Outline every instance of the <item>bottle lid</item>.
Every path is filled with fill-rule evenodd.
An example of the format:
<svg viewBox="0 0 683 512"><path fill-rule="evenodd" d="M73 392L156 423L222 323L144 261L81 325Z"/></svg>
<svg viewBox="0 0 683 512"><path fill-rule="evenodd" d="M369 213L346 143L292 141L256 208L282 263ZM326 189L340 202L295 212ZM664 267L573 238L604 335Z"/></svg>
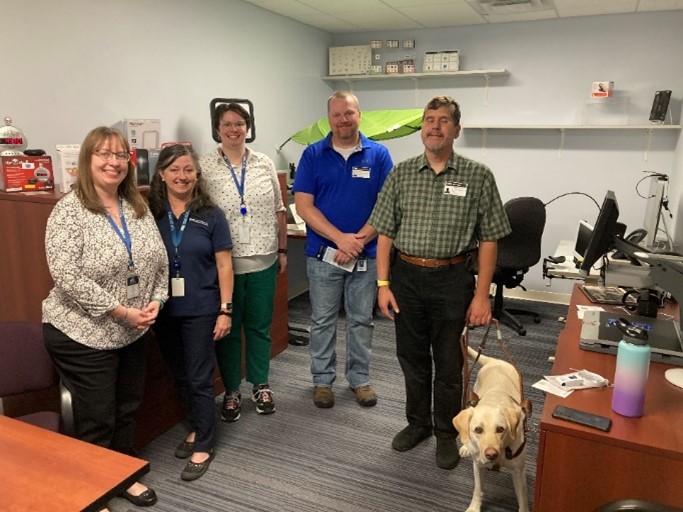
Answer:
<svg viewBox="0 0 683 512"><path fill-rule="evenodd" d="M617 325L618 329L623 333L626 341L638 345L646 345L648 340L648 331L635 325L623 318L619 318Z"/></svg>

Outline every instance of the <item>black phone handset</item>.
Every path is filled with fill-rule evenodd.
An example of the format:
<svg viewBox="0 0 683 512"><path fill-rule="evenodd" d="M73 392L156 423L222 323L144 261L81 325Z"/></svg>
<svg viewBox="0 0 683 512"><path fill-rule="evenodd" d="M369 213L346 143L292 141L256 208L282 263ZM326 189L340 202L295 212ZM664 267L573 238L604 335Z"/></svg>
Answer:
<svg viewBox="0 0 683 512"><path fill-rule="evenodd" d="M638 244L643 241L647 234L647 230L641 228L633 231L624 237L624 240L633 244ZM610 258L621 260L630 259L623 252L619 251L615 251Z"/></svg>
<svg viewBox="0 0 683 512"><path fill-rule="evenodd" d="M640 243L644 239L647 234L647 230L641 228L635 230L628 234L625 238L626 241L636 244Z"/></svg>

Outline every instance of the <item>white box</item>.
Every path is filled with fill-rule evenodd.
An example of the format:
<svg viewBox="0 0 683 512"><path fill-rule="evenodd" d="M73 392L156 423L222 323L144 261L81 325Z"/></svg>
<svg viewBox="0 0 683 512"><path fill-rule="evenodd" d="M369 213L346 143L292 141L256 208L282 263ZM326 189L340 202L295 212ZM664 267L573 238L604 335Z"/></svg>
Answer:
<svg viewBox="0 0 683 512"><path fill-rule="evenodd" d="M124 119L122 132L127 139L131 149L156 149L160 147L160 119Z"/></svg>
<svg viewBox="0 0 683 512"><path fill-rule="evenodd" d="M55 170L55 176L59 176L59 189L62 193L66 193L70 191L75 183L77 178L78 165L78 161L80 150L80 144L65 144L63 145L56 145L56 149L59 157L57 160L59 168Z"/></svg>
<svg viewBox="0 0 683 512"><path fill-rule="evenodd" d="M372 63L372 50L371 45L367 45L336 47L329 47L329 76L340 75L356 75L367 74Z"/></svg>

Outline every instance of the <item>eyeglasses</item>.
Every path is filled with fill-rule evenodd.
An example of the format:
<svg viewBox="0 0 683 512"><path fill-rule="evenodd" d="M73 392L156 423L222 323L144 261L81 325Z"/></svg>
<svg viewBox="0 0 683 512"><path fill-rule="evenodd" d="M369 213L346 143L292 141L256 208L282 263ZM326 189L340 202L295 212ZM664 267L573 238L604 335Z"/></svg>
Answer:
<svg viewBox="0 0 683 512"><path fill-rule="evenodd" d="M247 123L244 121L239 121L237 122L220 122L219 124L220 126L225 128L232 129L233 127L239 129L245 128Z"/></svg>
<svg viewBox="0 0 683 512"><path fill-rule="evenodd" d="M109 161L113 157L115 157L117 161L122 162L126 162L130 160L130 154L127 152L121 152L115 153L111 151L107 150L101 150L93 152L104 161Z"/></svg>

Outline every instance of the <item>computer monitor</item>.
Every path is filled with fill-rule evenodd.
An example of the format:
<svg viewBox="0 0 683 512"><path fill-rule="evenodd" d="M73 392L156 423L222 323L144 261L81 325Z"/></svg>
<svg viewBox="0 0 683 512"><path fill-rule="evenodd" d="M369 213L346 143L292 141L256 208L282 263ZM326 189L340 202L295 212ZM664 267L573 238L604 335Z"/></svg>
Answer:
<svg viewBox="0 0 683 512"><path fill-rule="evenodd" d="M584 259L593 231L593 226L584 220L579 220L575 244L573 257L576 268L579 268Z"/></svg>
<svg viewBox="0 0 683 512"><path fill-rule="evenodd" d="M614 239L615 235L623 235L625 230L625 225L618 223L619 210L617 201L613 191L607 191L592 233L583 261L580 266L580 274L585 277L589 275L591 269L596 262L604 255L614 248Z"/></svg>

